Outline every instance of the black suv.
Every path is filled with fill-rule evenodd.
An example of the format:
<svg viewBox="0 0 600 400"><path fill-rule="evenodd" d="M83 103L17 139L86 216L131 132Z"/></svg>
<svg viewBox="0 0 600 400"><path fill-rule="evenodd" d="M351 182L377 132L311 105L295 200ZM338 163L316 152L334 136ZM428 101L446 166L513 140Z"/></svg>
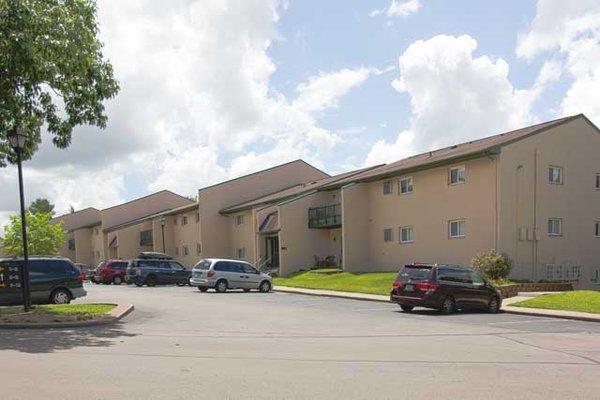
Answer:
<svg viewBox="0 0 600 400"><path fill-rule="evenodd" d="M478 272L464 267L448 265L414 264L405 266L398 274L394 282L390 296L390 300L399 304L403 311L410 312L416 306L438 309L448 315L458 309L483 309L495 314L500 310L502 298L500 292L492 285L487 282Z"/></svg>
<svg viewBox="0 0 600 400"><path fill-rule="evenodd" d="M125 278L126 283L133 283L137 286L154 286L158 284L176 284L180 286L188 285L191 277L191 271L186 269L184 266L177 262L169 259L152 259L140 254L141 258L130 260L128 261Z"/></svg>
<svg viewBox="0 0 600 400"><path fill-rule="evenodd" d="M35 303L69 304L72 299L86 296L87 293L83 287L84 276L76 265L68 259L64 258L33 257L28 260L31 301ZM0 305L22 304L22 289L17 287L11 288L7 285L2 283L4 277L0 277ZM0 270L6 277L6 273L10 267L16 267L21 268L24 260L14 258L12 259L0 259Z"/></svg>

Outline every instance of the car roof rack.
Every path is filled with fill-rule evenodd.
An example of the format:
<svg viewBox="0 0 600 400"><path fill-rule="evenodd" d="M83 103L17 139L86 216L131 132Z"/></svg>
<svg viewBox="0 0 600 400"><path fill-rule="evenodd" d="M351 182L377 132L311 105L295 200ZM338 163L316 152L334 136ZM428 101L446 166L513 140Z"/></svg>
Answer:
<svg viewBox="0 0 600 400"><path fill-rule="evenodd" d="M167 260L171 260L174 259L170 256L164 253L156 252L141 252L137 255L139 259L154 259Z"/></svg>

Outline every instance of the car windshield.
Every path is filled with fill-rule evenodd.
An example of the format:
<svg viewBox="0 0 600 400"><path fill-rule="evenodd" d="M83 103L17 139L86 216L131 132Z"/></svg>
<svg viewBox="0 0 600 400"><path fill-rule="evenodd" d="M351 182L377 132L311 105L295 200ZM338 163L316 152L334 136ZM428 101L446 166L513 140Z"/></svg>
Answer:
<svg viewBox="0 0 600 400"><path fill-rule="evenodd" d="M201 260L192 268L194 269L203 270L207 270L210 268L211 262L212 261L206 260Z"/></svg>
<svg viewBox="0 0 600 400"><path fill-rule="evenodd" d="M403 270L400 271L396 278L397 281L405 282L410 280L414 281L425 280L430 276L431 271L431 267L417 266L405 266Z"/></svg>

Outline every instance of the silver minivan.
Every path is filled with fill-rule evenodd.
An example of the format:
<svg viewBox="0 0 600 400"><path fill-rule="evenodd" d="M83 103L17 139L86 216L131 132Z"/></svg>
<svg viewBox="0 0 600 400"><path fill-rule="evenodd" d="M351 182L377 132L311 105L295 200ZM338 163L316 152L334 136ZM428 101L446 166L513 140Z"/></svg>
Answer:
<svg viewBox="0 0 600 400"><path fill-rule="evenodd" d="M200 291L204 292L213 287L217 292L222 293L229 289L242 289L247 292L254 288L265 293L270 291L272 287L272 279L269 275L262 273L249 263L240 260L220 259L202 259L193 267L190 282L191 286L197 286Z"/></svg>

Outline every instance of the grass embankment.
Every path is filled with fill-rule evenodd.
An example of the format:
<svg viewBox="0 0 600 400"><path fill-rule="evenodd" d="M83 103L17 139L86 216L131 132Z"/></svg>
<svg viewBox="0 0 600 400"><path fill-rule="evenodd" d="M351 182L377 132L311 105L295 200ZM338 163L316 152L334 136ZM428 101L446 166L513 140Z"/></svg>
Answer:
<svg viewBox="0 0 600 400"><path fill-rule="evenodd" d="M600 292L585 290L576 291L552 294L544 295L527 300L512 304L510 306L521 307L536 308L556 310L575 311L600 314Z"/></svg>
<svg viewBox="0 0 600 400"><path fill-rule="evenodd" d="M288 278L275 278L274 283L275 285L301 288L331 290L349 292L365 293L383 295L388 295L391 289L393 281L397 273L393 272L363 273L350 273L346 272L331 274L324 274L319 272L319 270L315 270L300 273Z"/></svg>
<svg viewBox="0 0 600 400"><path fill-rule="evenodd" d="M103 318L103 316L115 308L115 304L65 304L63 305L35 305L31 313L23 313L23 308L20 306L0 307L0 322L14 323L15 322L35 323L58 322L80 321Z"/></svg>

